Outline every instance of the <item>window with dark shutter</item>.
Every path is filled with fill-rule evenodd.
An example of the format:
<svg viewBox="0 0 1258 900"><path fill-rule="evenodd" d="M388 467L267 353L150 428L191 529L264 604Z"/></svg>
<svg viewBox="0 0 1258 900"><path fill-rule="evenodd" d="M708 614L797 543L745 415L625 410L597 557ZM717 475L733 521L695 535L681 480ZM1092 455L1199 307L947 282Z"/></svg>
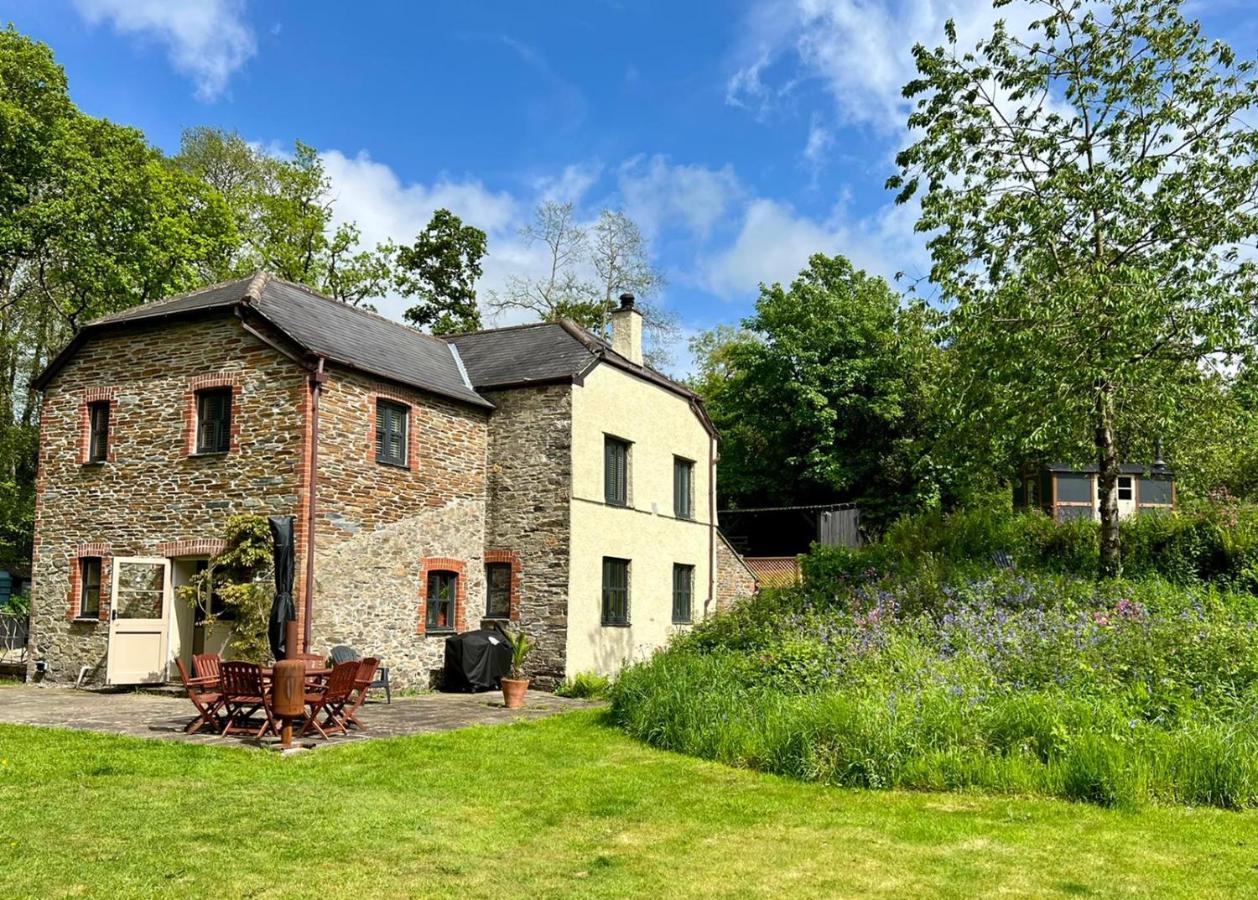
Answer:
<svg viewBox="0 0 1258 900"><path fill-rule="evenodd" d="M602 625L629 625L629 561L623 559L603 557L602 598Z"/></svg>
<svg viewBox="0 0 1258 900"><path fill-rule="evenodd" d="M450 571L432 571L428 575L426 606L426 628L429 632L455 629L455 607L457 592L458 574Z"/></svg>
<svg viewBox="0 0 1258 900"><path fill-rule="evenodd" d="M94 463L106 462L108 456L110 417L110 401L105 401L91 403L88 408L89 416L89 432L88 461Z"/></svg>
<svg viewBox="0 0 1258 900"><path fill-rule="evenodd" d="M626 506L628 502L628 487L629 443L607 435L605 439L605 502L610 505Z"/></svg>
<svg viewBox="0 0 1258 900"><path fill-rule="evenodd" d="M201 454L227 453L230 448L231 438L232 388L216 388L197 392L197 436L196 453Z"/></svg>
<svg viewBox="0 0 1258 900"><path fill-rule="evenodd" d="M79 559L80 573L80 592L78 616L82 618L98 618L100 611L102 561L100 557L84 557Z"/></svg>
<svg viewBox="0 0 1258 900"><path fill-rule="evenodd" d="M694 462L680 457L674 457L674 513L677 518L684 519L693 519L693 482Z"/></svg>
<svg viewBox="0 0 1258 900"><path fill-rule="evenodd" d="M508 619L510 615L510 609L512 585L512 567L510 563L488 563L486 567L486 585L487 589L486 608L486 618L497 619Z"/></svg>
<svg viewBox="0 0 1258 900"><path fill-rule="evenodd" d="M408 467L408 449L409 407L402 404L378 399L376 410L376 458L379 463L403 467Z"/></svg>
<svg viewBox="0 0 1258 900"><path fill-rule="evenodd" d="M694 565L675 564L673 568L673 595L672 620L674 624L689 624L692 620L692 606L694 575Z"/></svg>

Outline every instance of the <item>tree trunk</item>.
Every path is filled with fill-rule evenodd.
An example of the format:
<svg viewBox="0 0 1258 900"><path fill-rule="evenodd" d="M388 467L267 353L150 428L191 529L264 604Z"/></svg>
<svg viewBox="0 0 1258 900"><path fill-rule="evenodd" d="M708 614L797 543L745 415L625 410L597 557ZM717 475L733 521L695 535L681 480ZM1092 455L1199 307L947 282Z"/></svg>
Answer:
<svg viewBox="0 0 1258 900"><path fill-rule="evenodd" d="M1114 424L1115 416L1115 401L1113 384L1107 381L1098 384L1096 400L1096 447L1098 455L1098 492L1100 511L1100 544L1099 573L1102 578L1116 578L1121 576L1121 556L1117 492L1117 484L1119 473Z"/></svg>

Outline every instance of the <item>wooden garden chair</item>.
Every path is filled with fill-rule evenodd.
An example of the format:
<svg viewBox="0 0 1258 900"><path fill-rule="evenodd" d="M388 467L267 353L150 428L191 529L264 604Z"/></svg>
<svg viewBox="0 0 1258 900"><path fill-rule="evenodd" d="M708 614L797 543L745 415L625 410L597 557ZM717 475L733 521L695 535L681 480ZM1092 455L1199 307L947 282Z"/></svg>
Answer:
<svg viewBox="0 0 1258 900"><path fill-rule="evenodd" d="M360 666L359 662L346 662L335 666L325 685L321 689L307 691L306 702L309 708L307 720L298 737L304 737L312 727L325 739L329 737L329 730L333 733L346 733L347 729L344 720L344 709L354 690L356 680ZM324 718L323 724L318 721L321 714Z"/></svg>
<svg viewBox="0 0 1258 900"><path fill-rule="evenodd" d="M227 720L222 734L250 734L259 739L268 732L278 733L271 709L270 698L265 686L261 667L253 663L230 661L221 664L223 698ZM245 724L260 711L263 717L261 725L255 730L251 724Z"/></svg>
<svg viewBox="0 0 1258 900"><path fill-rule="evenodd" d="M358 719L356 714L364 702L370 689L374 684L380 660L374 657L367 657L360 661L359 668L354 684L354 692L350 700L346 705L344 716L344 722L347 726L351 726L364 730L368 728Z"/></svg>
<svg viewBox="0 0 1258 900"><path fill-rule="evenodd" d="M198 654L193 656L193 669L196 680L208 680L221 681L221 670L222 660L218 654Z"/></svg>
<svg viewBox="0 0 1258 900"><path fill-rule="evenodd" d="M224 724L219 714L224 704L223 696L218 678L194 678L189 675L182 658L176 657L176 662L182 682L188 697L196 709L198 714L185 728L186 734L195 734L207 725L212 727L216 733L221 733Z"/></svg>

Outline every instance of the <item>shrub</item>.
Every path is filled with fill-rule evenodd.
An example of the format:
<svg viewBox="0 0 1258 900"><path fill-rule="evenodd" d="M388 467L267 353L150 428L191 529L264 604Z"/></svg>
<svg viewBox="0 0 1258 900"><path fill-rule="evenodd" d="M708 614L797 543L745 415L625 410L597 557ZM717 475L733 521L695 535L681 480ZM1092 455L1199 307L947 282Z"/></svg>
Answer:
<svg viewBox="0 0 1258 900"><path fill-rule="evenodd" d="M559 696L571 698L585 698L598 699L605 698L608 694L611 682L608 677L591 672L582 672L569 677L556 687L555 692Z"/></svg>

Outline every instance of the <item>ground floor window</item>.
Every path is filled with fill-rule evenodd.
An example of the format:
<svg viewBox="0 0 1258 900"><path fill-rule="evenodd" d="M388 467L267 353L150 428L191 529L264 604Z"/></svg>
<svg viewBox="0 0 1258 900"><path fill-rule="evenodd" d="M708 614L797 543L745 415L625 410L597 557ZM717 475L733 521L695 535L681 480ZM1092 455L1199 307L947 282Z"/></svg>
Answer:
<svg viewBox="0 0 1258 900"><path fill-rule="evenodd" d="M617 558L603 557L602 595L602 625L629 625L629 573L630 561Z"/></svg>
<svg viewBox="0 0 1258 900"><path fill-rule="evenodd" d="M510 619L511 592L512 586L512 567L510 563L495 562L486 565L486 618L495 619Z"/></svg>
<svg viewBox="0 0 1258 900"><path fill-rule="evenodd" d="M672 621L676 624L689 624L692 620L692 603L695 566L676 563L673 568L673 592Z"/></svg>
<svg viewBox="0 0 1258 900"><path fill-rule="evenodd" d="M426 604L426 627L428 631L455 630L455 603L457 595L458 574L450 571L432 571L428 573Z"/></svg>
<svg viewBox="0 0 1258 900"><path fill-rule="evenodd" d="M98 618L100 613L102 560L100 557L84 557L79 559L80 577L79 617L86 618Z"/></svg>

